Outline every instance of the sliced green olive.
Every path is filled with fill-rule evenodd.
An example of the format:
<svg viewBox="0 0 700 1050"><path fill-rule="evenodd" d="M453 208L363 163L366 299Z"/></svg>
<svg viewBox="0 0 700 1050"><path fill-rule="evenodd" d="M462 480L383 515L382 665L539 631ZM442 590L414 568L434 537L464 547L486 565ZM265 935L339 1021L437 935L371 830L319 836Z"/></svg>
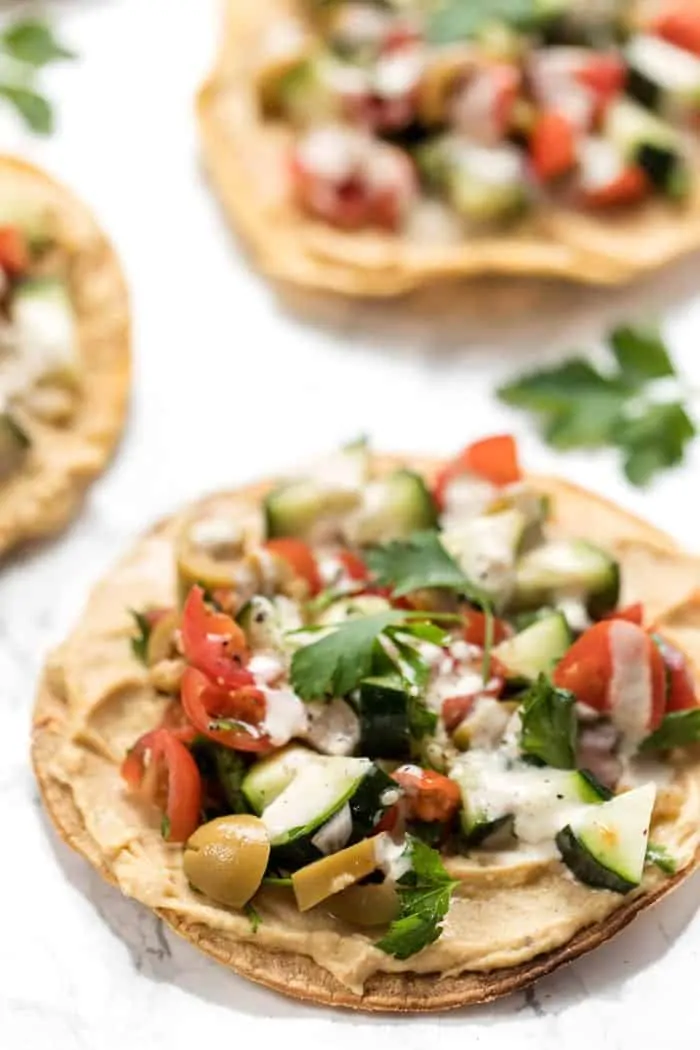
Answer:
<svg viewBox="0 0 700 1050"><path fill-rule="evenodd" d="M429 125L441 124L446 118L449 99L454 88L461 78L476 68L477 60L475 49L468 44L461 44L436 51L429 61L419 84L417 102L419 116L422 122Z"/></svg>
<svg viewBox="0 0 700 1050"><path fill-rule="evenodd" d="M305 912L327 898L340 892L373 872L378 867L374 840L366 839L358 843L306 866L292 875L292 883L299 910Z"/></svg>
<svg viewBox="0 0 700 1050"><path fill-rule="evenodd" d="M217 902L235 908L242 908L254 895L260 887L269 860L270 848L269 836L263 821L253 815L241 814L218 818L200 827L188 840L183 857L184 874L195 888Z"/></svg>
<svg viewBox="0 0 700 1050"><path fill-rule="evenodd" d="M181 532L176 547L176 557L180 594L183 599L195 583L212 590L234 587L241 568L241 562L245 552L245 534L231 514L231 509L223 505L220 508L216 506L188 520Z"/></svg>
<svg viewBox="0 0 700 1050"><path fill-rule="evenodd" d="M346 922L365 927L371 927L385 925L393 921L399 913L399 902L394 883L386 881L382 883L352 886L329 899L326 906L330 914Z"/></svg>
<svg viewBox="0 0 700 1050"><path fill-rule="evenodd" d="M175 655L174 644L174 633L179 624L179 613L173 609L157 619L149 634L146 650L146 660L147 666L151 667L163 660Z"/></svg>

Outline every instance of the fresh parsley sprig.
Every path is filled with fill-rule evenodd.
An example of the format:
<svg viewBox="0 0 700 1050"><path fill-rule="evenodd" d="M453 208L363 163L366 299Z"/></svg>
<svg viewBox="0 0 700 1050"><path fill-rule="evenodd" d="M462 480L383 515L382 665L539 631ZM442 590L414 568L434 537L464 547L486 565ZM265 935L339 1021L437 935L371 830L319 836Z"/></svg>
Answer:
<svg viewBox="0 0 700 1050"><path fill-rule="evenodd" d="M618 449L622 457L623 470L631 484L644 487L657 474L682 462L687 446L697 433L697 427L686 406L687 394L673 364L669 351L658 329L651 326L621 326L610 332L608 362L599 367L582 357L575 357L551 368L530 372L500 387L497 394L504 403L533 412L540 420L545 441L553 447L562 450L609 447ZM660 400L653 386L660 379L670 385L672 397Z"/></svg>
<svg viewBox="0 0 700 1050"><path fill-rule="evenodd" d="M319 699L329 695L344 696L357 687L363 679L371 676L376 659L388 654L381 644L382 637L395 644L397 629L403 635L440 644L445 640L444 632L427 620L451 622L458 618L447 614L433 614L408 610L390 609L370 616L357 617L334 626L332 632L313 642L298 649L293 655L291 667L291 681L293 689L304 700Z"/></svg>
<svg viewBox="0 0 700 1050"><path fill-rule="evenodd" d="M570 692L555 688L542 674L522 699L520 747L524 754L551 767L561 769L573 769L576 765L576 744L577 726L574 696Z"/></svg>
<svg viewBox="0 0 700 1050"><path fill-rule="evenodd" d="M665 715L661 724L651 735L644 740L640 746L641 751L647 752L685 746L700 742L700 708L671 712Z"/></svg>
<svg viewBox="0 0 700 1050"><path fill-rule="evenodd" d="M429 40L434 43L446 44L476 36L488 26L495 24L504 24L520 30L528 30L542 21L542 6L535 0L465 0L443 0L436 4L435 10L429 18L427 30Z"/></svg>
<svg viewBox="0 0 700 1050"><path fill-rule="evenodd" d="M58 41L47 23L36 19L23 19L12 23L0 33L0 98L10 104L28 127L39 134L50 134L54 127L54 112L51 104L38 88L37 75L45 67L54 62L75 59L75 55Z"/></svg>
<svg viewBox="0 0 700 1050"><path fill-rule="evenodd" d="M376 947L388 954L400 959L409 958L439 938L442 932L442 923L449 909L451 896L458 883L450 877L444 867L439 853L414 836L407 836L407 848L410 852L411 868L396 884L400 905L399 917L391 923L384 937L377 942Z"/></svg>
<svg viewBox="0 0 700 1050"><path fill-rule="evenodd" d="M482 672L484 682L489 680L493 631L493 607L489 594L467 577L459 565L441 543L438 532L433 529L415 533L406 540L399 540L377 547L368 554L367 562L375 577L378 585L390 587L395 598L425 589L440 588L454 591L482 609L486 618L484 654Z"/></svg>
<svg viewBox="0 0 700 1050"><path fill-rule="evenodd" d="M146 614L135 610L130 610L130 614L135 621L136 633L131 639L131 648L134 655L140 662L146 664L147 660L147 652L149 639L152 631L152 622Z"/></svg>

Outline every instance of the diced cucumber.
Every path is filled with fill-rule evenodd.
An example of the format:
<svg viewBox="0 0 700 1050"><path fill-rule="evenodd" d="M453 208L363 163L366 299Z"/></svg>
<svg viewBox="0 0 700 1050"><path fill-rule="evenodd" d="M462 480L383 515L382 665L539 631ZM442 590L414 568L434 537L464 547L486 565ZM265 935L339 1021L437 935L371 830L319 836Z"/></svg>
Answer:
<svg viewBox="0 0 700 1050"><path fill-rule="evenodd" d="M262 818L268 830L273 847L287 844L316 830L349 800L372 765L369 759L362 758L323 757L319 759L304 762L288 784L263 811Z"/></svg>
<svg viewBox="0 0 700 1050"><path fill-rule="evenodd" d="M256 762L251 766L242 783L242 791L254 812L259 815L287 788L300 770L318 762L321 758L316 752L297 744L290 744L266 758Z"/></svg>
<svg viewBox="0 0 700 1050"><path fill-rule="evenodd" d="M0 483L6 480L14 474L22 464L30 446L30 437L9 412L0 413Z"/></svg>
<svg viewBox="0 0 700 1050"><path fill-rule="evenodd" d="M381 677L368 678L361 682L359 708L361 734L360 741L360 751L372 758L399 759L409 758L411 748L410 725L410 698L402 680L397 676L388 675Z"/></svg>
<svg viewBox="0 0 700 1050"><path fill-rule="evenodd" d="M500 606L505 605L512 591L515 581L515 570L517 554L527 525L527 519L520 510L513 508L473 518L467 521L459 528L444 532L441 538L444 546L459 564L467 577L482 588Z"/></svg>
<svg viewBox="0 0 700 1050"><path fill-rule="evenodd" d="M488 225L510 218L524 210L527 203L527 182L521 156L515 148L508 145L486 147L465 143L457 137L447 136L428 145L421 164L436 188L445 194L450 204L460 216L475 225Z"/></svg>
<svg viewBox="0 0 700 1050"><path fill-rule="evenodd" d="M669 125L633 101L624 98L616 100L608 109L602 133L615 144L629 162L637 164L645 171L651 182L663 192L670 196L681 196L688 184L688 167L679 134Z"/></svg>
<svg viewBox="0 0 700 1050"><path fill-rule="evenodd" d="M321 519L342 519L344 514L358 506L368 471L369 455L366 444L358 442L339 451L313 465L305 477L284 482L268 494L264 502L268 538L283 536L308 537Z"/></svg>
<svg viewBox="0 0 700 1050"><path fill-rule="evenodd" d="M20 282L13 290L10 308L11 322L16 329L21 343L31 347L33 355L41 362L40 373L43 378L52 378L71 386L78 382L80 367L75 316L68 286L59 278L32 278Z"/></svg>
<svg viewBox="0 0 700 1050"><path fill-rule="evenodd" d="M635 888L641 882L649 837L649 832L656 791L655 785L651 783L620 795L589 811L583 811L561 830L555 839L564 862L578 879L588 885L625 893Z"/></svg>
<svg viewBox="0 0 700 1050"><path fill-rule="evenodd" d="M50 209L42 202L24 195L16 197L8 196L3 193L0 197L0 226L11 226L18 227L29 241L31 248L38 249L50 242L52 235L52 219Z"/></svg>
<svg viewBox="0 0 700 1050"><path fill-rule="evenodd" d="M684 108L695 108L700 102L700 58L659 37L645 34L639 34L632 37L625 49L625 57L629 67L627 91L643 105L671 119L682 113Z"/></svg>
<svg viewBox="0 0 700 1050"><path fill-rule="evenodd" d="M397 783L378 764L372 763L368 771L359 784L349 801L352 820L352 832L350 841L354 842L366 837L374 830L387 810L395 805L402 793Z"/></svg>
<svg viewBox="0 0 700 1050"><path fill-rule="evenodd" d="M449 774L460 786L463 805L461 824L467 844L477 845L511 821L515 837L532 844L553 840L556 834L581 807L603 804L610 793L584 772L531 767L524 764L508 765L501 754L495 752L473 751L462 755L454 764Z"/></svg>
<svg viewBox="0 0 700 1050"><path fill-rule="evenodd" d="M278 596L272 599L257 595L250 599L239 613L237 619L244 631L250 648L254 650L271 649L280 649L285 646L285 632L298 630L304 626L296 604L283 596Z"/></svg>
<svg viewBox="0 0 700 1050"><path fill-rule="evenodd" d="M358 545L372 545L407 537L413 532L434 527L437 522L437 511L433 498L421 476L407 469L401 469L384 478L369 483L366 487L362 504L347 522L348 539Z"/></svg>
<svg viewBox="0 0 700 1050"><path fill-rule="evenodd" d="M514 604L518 609L527 609L557 602L561 597L585 597L590 614L598 618L615 608L619 599L620 579L618 563L601 549L583 540L552 540L522 555L517 565Z"/></svg>
<svg viewBox="0 0 700 1050"><path fill-rule="evenodd" d="M378 613L386 611L391 608L390 602L378 595L359 595L340 598L330 604L319 614L315 618L315 624L321 626L332 626L358 617L374 615Z"/></svg>
<svg viewBox="0 0 700 1050"><path fill-rule="evenodd" d="M506 639L493 649L493 654L512 678L533 681L542 673L548 674L572 644L572 638L565 616L559 612L554 612L549 615L541 618L511 638Z"/></svg>

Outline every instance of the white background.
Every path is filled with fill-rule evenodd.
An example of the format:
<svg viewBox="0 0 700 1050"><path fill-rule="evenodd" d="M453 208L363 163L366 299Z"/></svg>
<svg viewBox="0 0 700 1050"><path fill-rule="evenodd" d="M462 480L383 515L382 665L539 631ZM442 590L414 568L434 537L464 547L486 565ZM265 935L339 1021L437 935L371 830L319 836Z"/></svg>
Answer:
<svg viewBox="0 0 700 1050"><path fill-rule="evenodd" d="M360 433L370 434L379 448L450 453L478 434L516 428L530 466L567 472L646 515L690 546L697 546L699 446L686 465L641 494L622 483L614 455L556 458L521 420L491 398L497 381L533 361L595 340L609 318L657 309L664 314L677 359L692 384L700 385L700 302L697 259L622 293L552 291L507 316L480 303L476 311L468 289L447 317L395 306L362 306L305 300L303 312L282 303L253 270L227 229L199 169L192 97L212 55L217 6L209 0L57 0L46 4L66 42L79 51L80 61L46 74L46 89L59 106L60 130L49 140L30 138L7 116L0 116L0 149L26 154L72 185L96 210L119 250L131 285L135 325L135 383L130 424L113 467L94 487L79 519L62 537L5 565L0 587L0 1050L112 1050L223 1045L355 1047L359 1039L369 1046L422 1050L439 1038L443 1047L627 1050L697 1047L700 917L695 916L700 881L696 878L608 946L538 985L536 993L445 1017L390 1020L336 1013L295 1004L240 980L166 933L150 914L107 887L57 840L41 812L26 758L32 692L43 655L70 627L92 584L144 526L188 498L277 470Z"/></svg>

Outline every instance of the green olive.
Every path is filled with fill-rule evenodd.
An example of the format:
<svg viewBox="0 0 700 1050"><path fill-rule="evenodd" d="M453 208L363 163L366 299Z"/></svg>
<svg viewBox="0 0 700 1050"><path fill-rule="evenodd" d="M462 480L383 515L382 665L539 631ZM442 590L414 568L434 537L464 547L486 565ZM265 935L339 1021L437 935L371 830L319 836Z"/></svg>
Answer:
<svg viewBox="0 0 700 1050"><path fill-rule="evenodd" d="M306 866L292 875L292 883L299 910L306 911L327 898L340 892L373 872L378 867L374 839L365 839L358 843Z"/></svg>
<svg viewBox="0 0 700 1050"><path fill-rule="evenodd" d="M179 624L179 613L175 610L171 610L157 619L149 635L146 650L146 664L151 667L163 660L176 655L174 647L174 633Z"/></svg>
<svg viewBox="0 0 700 1050"><path fill-rule="evenodd" d="M432 55L419 84L417 102L419 117L424 124L433 125L444 122L450 96L456 85L462 78L476 68L477 60L473 46L465 43L438 50Z"/></svg>
<svg viewBox="0 0 700 1050"><path fill-rule="evenodd" d="M183 859L184 872L191 884L198 890L217 902L235 908L242 908L259 889L269 860L270 844L267 830L261 819L251 815L241 814L218 818L198 828L187 842Z"/></svg>
<svg viewBox="0 0 700 1050"><path fill-rule="evenodd" d="M330 914L346 922L365 927L386 925L395 919L399 910L399 900L393 883L386 881L382 883L351 886L328 900L326 907Z"/></svg>

